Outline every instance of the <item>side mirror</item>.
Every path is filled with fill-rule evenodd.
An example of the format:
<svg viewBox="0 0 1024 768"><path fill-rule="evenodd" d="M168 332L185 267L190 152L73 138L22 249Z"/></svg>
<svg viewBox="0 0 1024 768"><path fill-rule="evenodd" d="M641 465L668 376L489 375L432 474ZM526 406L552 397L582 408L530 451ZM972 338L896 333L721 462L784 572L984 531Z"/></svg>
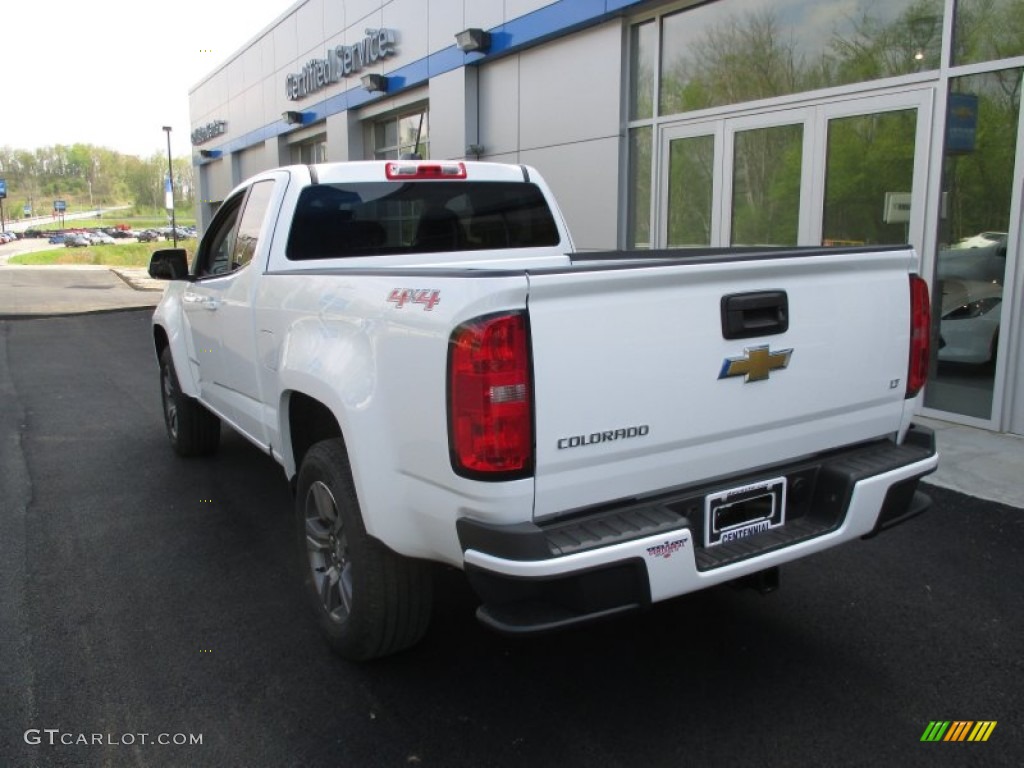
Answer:
<svg viewBox="0 0 1024 768"><path fill-rule="evenodd" d="M186 250L182 248L171 248L154 251L152 255L148 271L150 276L155 279L170 280L185 279L189 276Z"/></svg>

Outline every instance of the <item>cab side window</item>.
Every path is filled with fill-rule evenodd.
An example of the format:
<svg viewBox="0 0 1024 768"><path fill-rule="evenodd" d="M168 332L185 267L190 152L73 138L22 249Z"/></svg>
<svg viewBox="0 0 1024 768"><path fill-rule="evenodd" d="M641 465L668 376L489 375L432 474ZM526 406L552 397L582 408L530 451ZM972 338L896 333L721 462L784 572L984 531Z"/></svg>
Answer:
<svg viewBox="0 0 1024 768"><path fill-rule="evenodd" d="M253 185L246 201L233 247L231 262L231 270L238 269L250 263L257 248L259 235L271 200L274 184L273 180L265 180Z"/></svg>
<svg viewBox="0 0 1024 768"><path fill-rule="evenodd" d="M245 194L244 190L223 203L211 224L208 236L204 238L197 256L196 275L201 278L223 275L231 271L231 260L235 245L236 224Z"/></svg>

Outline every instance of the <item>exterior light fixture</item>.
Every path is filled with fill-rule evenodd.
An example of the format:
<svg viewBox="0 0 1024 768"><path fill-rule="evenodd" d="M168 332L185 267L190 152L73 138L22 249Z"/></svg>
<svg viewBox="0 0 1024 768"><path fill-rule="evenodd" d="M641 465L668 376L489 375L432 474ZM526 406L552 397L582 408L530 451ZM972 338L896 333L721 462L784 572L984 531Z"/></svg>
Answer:
<svg viewBox="0 0 1024 768"><path fill-rule="evenodd" d="M211 159L218 158L222 156L222 150L217 150L203 149L199 151L200 157L207 159Z"/></svg>
<svg viewBox="0 0 1024 768"><path fill-rule="evenodd" d="M491 42L491 34L479 28L470 28L460 32L455 35L457 47L465 53L474 52L485 52L489 49Z"/></svg>
<svg viewBox="0 0 1024 768"><path fill-rule="evenodd" d="M304 121L305 113L298 111L289 110L282 113L282 118L286 124L293 125L301 125Z"/></svg>
<svg viewBox="0 0 1024 768"><path fill-rule="evenodd" d="M386 92L388 85L388 78L379 74L367 74L361 77L361 83L363 88L370 92Z"/></svg>

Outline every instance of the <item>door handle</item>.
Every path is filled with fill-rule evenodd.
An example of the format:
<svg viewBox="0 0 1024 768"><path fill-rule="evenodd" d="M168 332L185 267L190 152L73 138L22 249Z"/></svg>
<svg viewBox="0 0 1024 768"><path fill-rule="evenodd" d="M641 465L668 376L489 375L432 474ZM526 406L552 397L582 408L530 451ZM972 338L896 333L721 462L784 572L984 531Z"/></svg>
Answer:
<svg viewBox="0 0 1024 768"><path fill-rule="evenodd" d="M185 293L182 300L186 304L212 311L218 309L220 305L220 300L213 297Z"/></svg>
<svg viewBox="0 0 1024 768"><path fill-rule="evenodd" d="M789 322L788 294L780 290L727 295L721 298L721 317L723 337L728 340L752 338L783 333L788 330Z"/></svg>

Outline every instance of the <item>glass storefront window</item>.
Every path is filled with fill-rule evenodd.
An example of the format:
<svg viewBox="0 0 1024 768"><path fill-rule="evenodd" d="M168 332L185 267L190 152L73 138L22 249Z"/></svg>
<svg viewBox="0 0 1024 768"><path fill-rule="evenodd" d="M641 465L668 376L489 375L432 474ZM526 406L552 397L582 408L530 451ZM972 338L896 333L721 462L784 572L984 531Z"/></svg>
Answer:
<svg viewBox="0 0 1024 768"><path fill-rule="evenodd" d="M662 18L659 114L673 114L930 70L939 67L944 0L890 0L884 3L867 0L785 0L746 11L736 3L720 0Z"/></svg>
<svg viewBox="0 0 1024 768"><path fill-rule="evenodd" d="M313 139L297 144L291 145L291 161L296 164L314 164L327 162L327 144L325 135L321 135Z"/></svg>
<svg viewBox="0 0 1024 768"><path fill-rule="evenodd" d="M429 122L427 110L420 110L415 112L383 118L374 123L372 133L374 158L380 160L390 160L399 159L404 155L417 154L424 159L429 159Z"/></svg>
<svg viewBox="0 0 1024 768"><path fill-rule="evenodd" d="M953 64L958 65L1003 59L1024 54L1024 16L1020 0L957 0L954 21Z"/></svg>
<svg viewBox="0 0 1024 768"><path fill-rule="evenodd" d="M732 225L731 244L736 245L796 245L798 240L803 139L803 125L795 124L740 131L735 134L733 168Z"/></svg>
<svg viewBox="0 0 1024 768"><path fill-rule="evenodd" d="M913 109L837 118L829 120L826 162L826 180L823 219L823 245L899 244L910 242L909 231L914 167L917 109Z"/></svg>
<svg viewBox="0 0 1024 768"><path fill-rule="evenodd" d="M657 38L657 26L654 20L635 25L631 29L630 52L630 81L629 85L630 103L630 119L635 120L654 117L654 72Z"/></svg>
<svg viewBox="0 0 1024 768"><path fill-rule="evenodd" d="M651 188L652 139L653 131L651 126L631 129L629 133L629 158L627 242L627 248L648 248L652 247L650 223L652 199Z"/></svg>
<svg viewBox="0 0 1024 768"><path fill-rule="evenodd" d="M942 177L943 204L940 221L932 302L933 332L933 372L926 391L925 404L929 407L982 419L991 420L1006 268L1022 69L1010 69L953 79L950 83Z"/></svg>

